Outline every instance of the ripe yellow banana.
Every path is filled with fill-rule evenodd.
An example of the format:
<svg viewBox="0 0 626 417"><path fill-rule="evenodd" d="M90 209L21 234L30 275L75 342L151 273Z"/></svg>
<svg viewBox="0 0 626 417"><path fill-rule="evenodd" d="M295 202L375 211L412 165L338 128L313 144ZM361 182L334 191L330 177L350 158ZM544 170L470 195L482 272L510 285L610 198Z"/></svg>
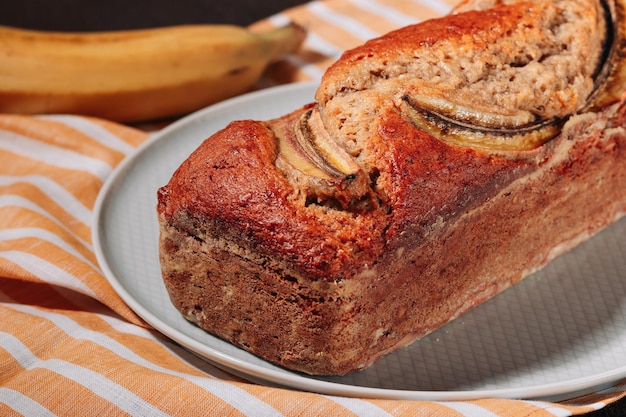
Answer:
<svg viewBox="0 0 626 417"><path fill-rule="evenodd" d="M260 77L268 64L298 49L305 37L305 30L294 23L265 33L254 33L237 25L186 25L149 29L103 32L71 33L27 30L0 26L0 112L24 114L67 113L97 116L120 122L135 122L180 115L247 91Z"/></svg>

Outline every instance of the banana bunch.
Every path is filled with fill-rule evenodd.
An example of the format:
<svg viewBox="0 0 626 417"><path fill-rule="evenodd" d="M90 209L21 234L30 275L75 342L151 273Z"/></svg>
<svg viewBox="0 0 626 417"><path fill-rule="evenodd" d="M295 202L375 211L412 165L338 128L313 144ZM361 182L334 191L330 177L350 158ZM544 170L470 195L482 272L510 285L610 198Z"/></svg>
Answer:
<svg viewBox="0 0 626 417"><path fill-rule="evenodd" d="M0 112L21 114L68 113L95 116L119 122L139 122L184 114L246 91L259 79L268 64L298 49L306 36L305 29L293 23L264 33L255 33L239 26L204 24L121 31L74 33L36 31L0 26Z"/></svg>

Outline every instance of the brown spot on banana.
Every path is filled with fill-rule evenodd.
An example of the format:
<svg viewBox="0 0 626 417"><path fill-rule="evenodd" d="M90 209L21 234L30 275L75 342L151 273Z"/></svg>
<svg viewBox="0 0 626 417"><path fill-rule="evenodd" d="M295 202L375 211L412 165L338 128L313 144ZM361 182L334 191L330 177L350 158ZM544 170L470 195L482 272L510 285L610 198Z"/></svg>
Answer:
<svg viewBox="0 0 626 417"><path fill-rule="evenodd" d="M246 72L250 70L250 67L246 66L242 67L234 68L228 71L227 74L229 76L235 76Z"/></svg>

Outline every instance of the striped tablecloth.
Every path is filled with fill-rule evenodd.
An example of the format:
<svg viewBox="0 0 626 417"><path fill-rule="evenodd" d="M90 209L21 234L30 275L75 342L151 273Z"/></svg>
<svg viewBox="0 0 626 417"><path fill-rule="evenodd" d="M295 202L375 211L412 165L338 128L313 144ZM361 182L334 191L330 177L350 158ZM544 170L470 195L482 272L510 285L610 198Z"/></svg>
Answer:
<svg viewBox="0 0 626 417"><path fill-rule="evenodd" d="M626 394L626 384L619 384L599 392L556 402L487 398L468 401L418 401L348 398L264 386L242 380L194 356L149 327L122 301L101 273L95 257L91 237L94 204L100 188L119 163L150 137L146 130L97 119L70 115L36 116L0 115L0 416L111 415L154 416L162 415L331 416L566 416L583 414L614 402ZM328 0L309 3L269 18L252 26L258 29L294 20L308 27L310 34L302 52L272 67L259 87L289 82L318 79L326 67L344 50L399 26L446 13L451 5L433 0Z"/></svg>

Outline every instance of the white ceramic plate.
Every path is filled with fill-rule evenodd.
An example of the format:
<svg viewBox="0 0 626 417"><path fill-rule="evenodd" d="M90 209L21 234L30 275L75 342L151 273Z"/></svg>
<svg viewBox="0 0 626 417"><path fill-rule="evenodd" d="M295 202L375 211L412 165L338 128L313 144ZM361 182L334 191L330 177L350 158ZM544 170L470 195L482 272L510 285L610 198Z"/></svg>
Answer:
<svg viewBox="0 0 626 417"><path fill-rule="evenodd" d="M433 400L459 400L490 397L559 399L608 386L626 376L626 221L621 221L572 252L557 259L545 269L425 338L380 360L367 370L342 377L316 378L282 369L210 335L184 319L171 304L161 279L157 248L158 229L155 209L157 188L167 183L174 170L204 139L233 120L251 118L263 120L282 115L312 100L315 88L313 84L296 84L261 91L224 102L193 114L165 128L121 164L104 186L97 201L93 236L96 254L105 275L124 301L140 316L162 333L209 361L256 382L336 395L398 399Z"/></svg>

